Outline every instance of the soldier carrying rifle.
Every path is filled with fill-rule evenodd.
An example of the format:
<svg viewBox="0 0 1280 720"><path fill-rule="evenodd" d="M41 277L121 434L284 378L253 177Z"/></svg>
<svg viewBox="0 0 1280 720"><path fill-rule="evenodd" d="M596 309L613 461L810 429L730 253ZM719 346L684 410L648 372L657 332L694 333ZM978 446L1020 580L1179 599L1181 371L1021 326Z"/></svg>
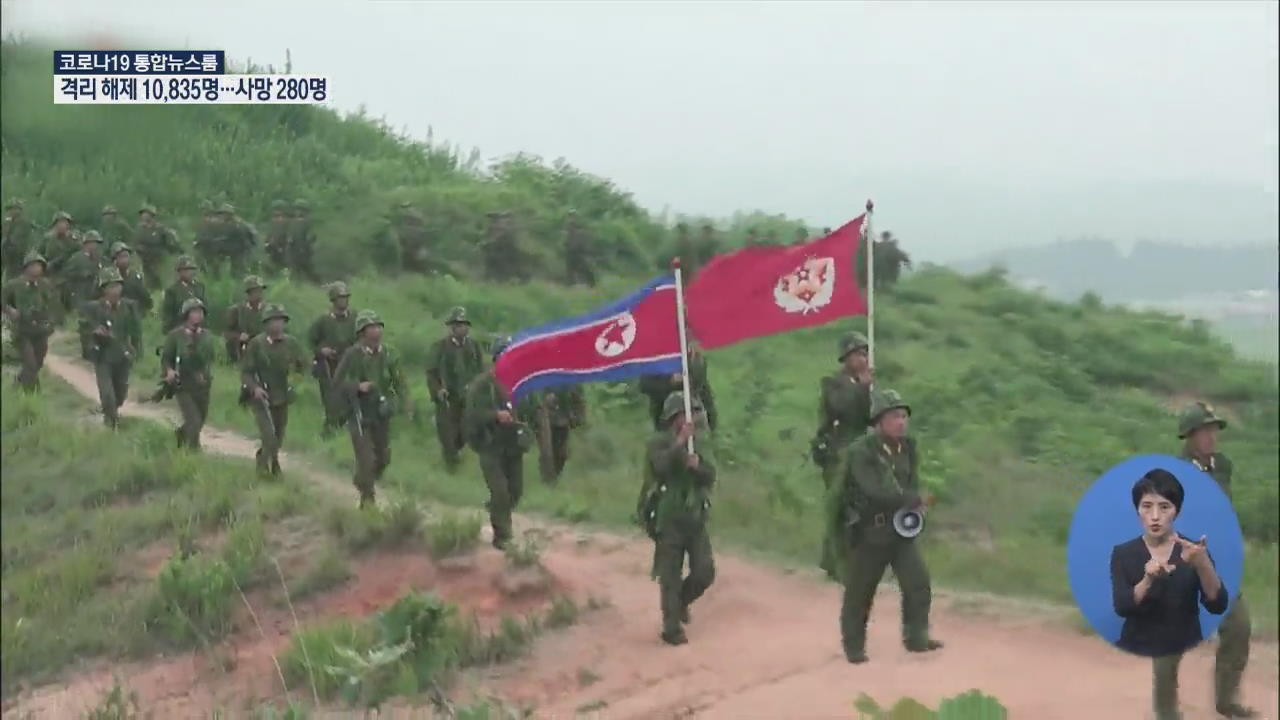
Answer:
<svg viewBox="0 0 1280 720"><path fill-rule="evenodd" d="M335 405L336 400L333 396L333 379L339 360L348 348L355 344L355 315L349 308L351 294L346 284L340 281L330 284L327 289L332 308L317 318L310 327L308 339L313 355L312 375L317 380L325 413L322 435L328 438L341 424L341 412Z"/></svg>
<svg viewBox="0 0 1280 720"><path fill-rule="evenodd" d="M244 350L251 339L262 331L262 313L264 306L264 293L267 286L257 274L244 277L243 287L247 299L229 309L224 336L229 362L238 363Z"/></svg>
<svg viewBox="0 0 1280 720"><path fill-rule="evenodd" d="M263 314L264 331L249 342L241 358L241 371L242 381L241 404L251 408L260 432L261 445L256 455L258 473L262 476L279 476L281 472L278 454L284 438L288 421L288 407L293 398L293 389L289 382L290 373L302 373L306 364L304 351L296 339L284 332L289 316L282 305L269 304Z"/></svg>
<svg viewBox="0 0 1280 720"><path fill-rule="evenodd" d="M102 298L85 303L81 308L79 329L84 359L93 363L105 424L114 430L118 425L118 412L127 397L130 370L138 349L142 344L142 324L136 304L131 300L122 297L123 280L118 270L113 266L101 270L97 283Z"/></svg>
<svg viewBox="0 0 1280 720"><path fill-rule="evenodd" d="M205 319L205 305L199 298L191 297L183 302L180 311L181 325L170 330L161 349L161 362L164 386L152 399L157 401L171 396L177 399L183 422L175 433L178 447L185 447L197 452L200 448L200 434L207 418L216 345L212 334L203 326Z"/></svg>

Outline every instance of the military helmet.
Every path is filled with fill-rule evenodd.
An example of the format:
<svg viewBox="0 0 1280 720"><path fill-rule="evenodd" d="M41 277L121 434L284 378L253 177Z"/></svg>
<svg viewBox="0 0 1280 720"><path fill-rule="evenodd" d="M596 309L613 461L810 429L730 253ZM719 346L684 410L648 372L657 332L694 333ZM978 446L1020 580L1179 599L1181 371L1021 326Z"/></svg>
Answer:
<svg viewBox="0 0 1280 720"><path fill-rule="evenodd" d="M117 209L112 205L106 205L102 208L101 215L111 215L118 214Z"/></svg>
<svg viewBox="0 0 1280 720"><path fill-rule="evenodd" d="M150 214L154 216L158 214L157 210L155 206L150 204L143 204L138 211L140 215L144 213Z"/></svg>
<svg viewBox="0 0 1280 720"><path fill-rule="evenodd" d="M113 266L109 266L99 271L98 282L98 287L101 288L114 283L123 283L123 279L118 269Z"/></svg>
<svg viewBox="0 0 1280 720"><path fill-rule="evenodd" d="M883 414L891 410L902 408L910 415L910 407L896 390L888 389L873 391L871 399L870 416L872 423L877 422Z"/></svg>
<svg viewBox="0 0 1280 720"><path fill-rule="evenodd" d="M122 252L132 252L131 248L125 243L121 241L116 241L110 245L110 256L113 258Z"/></svg>
<svg viewBox="0 0 1280 720"><path fill-rule="evenodd" d="M1227 428L1227 422L1218 416L1211 405L1203 402L1195 402L1186 406L1179 415L1178 438L1185 438L1197 429L1209 425L1215 425L1220 429Z"/></svg>
<svg viewBox="0 0 1280 720"><path fill-rule="evenodd" d="M411 209L413 206L413 201L406 200L399 203L398 207L402 209Z"/></svg>
<svg viewBox="0 0 1280 720"><path fill-rule="evenodd" d="M345 282L340 281L336 281L328 285L328 298L332 301L340 297L350 297L351 293Z"/></svg>
<svg viewBox="0 0 1280 720"><path fill-rule="evenodd" d="M182 255L177 260L175 270L191 269L194 270L198 268L193 258L188 255Z"/></svg>
<svg viewBox="0 0 1280 720"><path fill-rule="evenodd" d="M5 209L7 210L16 208L21 209L25 208L25 202L21 199L15 198L11 198L6 204Z"/></svg>
<svg viewBox="0 0 1280 720"><path fill-rule="evenodd" d="M662 418L664 422L669 421L676 416L684 412L684 393L681 391L676 391L669 394L663 403L662 414ZM702 403L699 398L695 397L691 401L691 410L698 413L704 409Z"/></svg>
<svg viewBox="0 0 1280 720"><path fill-rule="evenodd" d="M298 199L294 201L293 206L294 209L300 211L310 211L311 207L308 201L304 199Z"/></svg>
<svg viewBox="0 0 1280 720"><path fill-rule="evenodd" d="M513 341L512 336L500 336L494 343L492 347L492 358L494 362L509 348Z"/></svg>
<svg viewBox="0 0 1280 720"><path fill-rule="evenodd" d="M37 262L40 263L47 268L47 261L45 257L36 250L33 249L26 253L23 259L23 268Z"/></svg>
<svg viewBox="0 0 1280 720"><path fill-rule="evenodd" d="M89 230L84 233L81 239L82 244L90 242L101 244L103 240L99 232L95 230Z"/></svg>
<svg viewBox="0 0 1280 720"><path fill-rule="evenodd" d="M234 206L229 203L223 203L217 207L217 213L222 214L230 215L234 215L236 211Z"/></svg>
<svg viewBox="0 0 1280 720"><path fill-rule="evenodd" d="M242 283L244 292L248 292L255 289L265 289L267 286L259 275L249 275L244 278Z"/></svg>
<svg viewBox="0 0 1280 720"><path fill-rule="evenodd" d="M462 306L455 306L450 311L445 322L446 325L459 324L465 324L470 325L471 321L468 319L466 309Z"/></svg>
<svg viewBox="0 0 1280 720"><path fill-rule="evenodd" d="M204 310L205 306L204 302L200 299L196 297L189 297L182 304L180 310L182 317L187 317L192 310L198 308Z"/></svg>
<svg viewBox="0 0 1280 720"><path fill-rule="evenodd" d="M377 313L370 310L364 310L357 314L355 322L355 331L358 335L362 333L364 329L372 325L385 326L384 322L380 318Z"/></svg>
<svg viewBox="0 0 1280 720"><path fill-rule="evenodd" d="M287 210L288 206L284 200L280 199L276 199L271 202L270 206L272 211L283 211Z"/></svg>
<svg viewBox="0 0 1280 720"><path fill-rule="evenodd" d="M282 318L288 321L290 317L282 304L272 303L265 306L262 315L262 320L265 322L277 318Z"/></svg>
<svg viewBox="0 0 1280 720"><path fill-rule="evenodd" d="M54 213L51 223L51 225L56 224L60 220L65 220L71 223L75 223L72 217L69 213L60 210Z"/></svg>
<svg viewBox="0 0 1280 720"><path fill-rule="evenodd" d="M860 349L865 349L869 347L868 339L862 333L856 332L850 332L839 339L838 346L838 362L843 362L848 355Z"/></svg>

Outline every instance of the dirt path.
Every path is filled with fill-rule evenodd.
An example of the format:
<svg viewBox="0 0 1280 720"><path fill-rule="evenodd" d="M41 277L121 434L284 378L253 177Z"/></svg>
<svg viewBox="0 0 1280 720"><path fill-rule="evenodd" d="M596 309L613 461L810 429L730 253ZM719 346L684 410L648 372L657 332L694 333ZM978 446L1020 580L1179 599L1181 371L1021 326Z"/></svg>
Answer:
<svg viewBox="0 0 1280 720"><path fill-rule="evenodd" d="M542 560L560 585L577 596L607 599L607 608L585 615L577 625L544 637L526 660L463 677L463 692L493 695L537 708L539 717L570 717L593 709L608 718L851 718L853 700L864 691L885 705L907 695L929 704L975 687L1002 700L1014 718L1125 720L1150 716L1150 662L1123 654L1094 636L1074 631L1065 624L1066 611L1013 600L936 592L932 620L936 636L948 644L943 651L923 656L906 653L899 643L897 590L885 585L874 608L869 640L870 663L851 667L840 653L837 621L840 597L837 587L808 572L790 574L725 553L717 555L717 582L694 608L688 646L670 649L658 640L657 587L648 577L652 546L637 538L602 533L582 534L569 529L535 523L551 537ZM1181 673L1183 709L1188 718L1212 718L1213 640L1187 655ZM1256 644L1245 680L1245 699L1272 720L1278 719L1277 656L1275 644ZM78 363L51 355L46 366L91 399L97 395L90 371ZM206 430L206 448L231 455L251 456L256 444L233 433ZM173 422L165 408L127 403L124 414ZM346 480L312 470L308 474L323 486L350 495ZM302 470L296 459L281 460ZM525 529L536 524L524 517Z"/></svg>

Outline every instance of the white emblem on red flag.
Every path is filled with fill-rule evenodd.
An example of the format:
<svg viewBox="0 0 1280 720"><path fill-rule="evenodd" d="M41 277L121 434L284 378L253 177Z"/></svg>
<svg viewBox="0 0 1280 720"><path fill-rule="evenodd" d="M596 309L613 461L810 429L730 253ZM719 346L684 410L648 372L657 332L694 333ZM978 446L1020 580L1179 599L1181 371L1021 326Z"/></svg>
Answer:
<svg viewBox="0 0 1280 720"><path fill-rule="evenodd" d="M600 355L606 357L615 357L627 351L634 342L636 335L636 323L634 317L627 311L614 318L597 337L595 348Z"/></svg>
<svg viewBox="0 0 1280 720"><path fill-rule="evenodd" d="M831 302L836 280L835 261L829 257L822 258L810 257L792 272L780 278L775 286L774 295L776 304L789 313L800 313L805 314L819 310Z"/></svg>

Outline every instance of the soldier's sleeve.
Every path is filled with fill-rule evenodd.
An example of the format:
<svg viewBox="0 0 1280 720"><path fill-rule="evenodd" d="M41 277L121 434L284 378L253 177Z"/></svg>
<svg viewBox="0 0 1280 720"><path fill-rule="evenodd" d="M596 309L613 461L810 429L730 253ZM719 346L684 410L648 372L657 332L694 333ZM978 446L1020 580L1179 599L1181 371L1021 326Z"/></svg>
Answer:
<svg viewBox="0 0 1280 720"><path fill-rule="evenodd" d="M161 366L163 371L167 371L175 368L177 352L177 344L176 331L171 331L166 335L161 352Z"/></svg>
<svg viewBox="0 0 1280 720"><path fill-rule="evenodd" d="M131 318L130 336L135 352L140 350L143 346L142 327L142 319L140 307L138 303L131 301L127 301L129 303Z"/></svg>
<svg viewBox="0 0 1280 720"><path fill-rule="evenodd" d="M571 417L578 422L584 422L586 417L586 411L585 394L581 386L575 386L571 388L569 395L570 399L570 407Z"/></svg>
<svg viewBox="0 0 1280 720"><path fill-rule="evenodd" d="M921 487L919 477L919 455L918 446L914 438L906 438L909 456L909 462L910 470L906 490L918 494L920 493Z"/></svg>
<svg viewBox="0 0 1280 720"><path fill-rule="evenodd" d="M678 469L677 463L683 462L683 458L687 451L684 443L677 443L674 436L668 433L659 433L654 436L648 447L648 461L654 472L660 477L667 477Z"/></svg>
<svg viewBox="0 0 1280 720"><path fill-rule="evenodd" d="M250 340L240 357L239 364L242 385L251 389L255 389L259 386L255 376L261 371L259 356L260 336Z"/></svg>
<svg viewBox="0 0 1280 720"><path fill-rule="evenodd" d="M348 399L354 398L358 390L358 380L355 366L358 362L357 353L362 352L358 346L351 346L343 353L335 370L333 392L340 393L342 397Z"/></svg>
<svg viewBox="0 0 1280 720"><path fill-rule="evenodd" d="M438 341L428 350L427 357L427 361L425 373L430 394L433 399L437 398L444 385L440 376L440 356L442 352L442 343Z"/></svg>
<svg viewBox="0 0 1280 720"><path fill-rule="evenodd" d="M851 480L861 494L877 506L887 508L900 508L906 506L914 498L899 488L893 477L892 471L882 460L874 450L860 443L850 447L848 458L848 472Z"/></svg>
<svg viewBox="0 0 1280 720"><path fill-rule="evenodd" d="M1229 498L1232 496L1233 463L1224 455L1218 455L1219 462L1222 488Z"/></svg>
<svg viewBox="0 0 1280 720"><path fill-rule="evenodd" d="M712 431L716 430L718 413L716 407L714 395L710 382L706 378L704 369L703 381L700 387L699 397L702 402L709 426Z"/></svg>
<svg viewBox="0 0 1280 720"><path fill-rule="evenodd" d="M642 393L651 396L663 394L663 397L670 392L670 376L666 375L642 375L639 381L639 387Z"/></svg>
<svg viewBox="0 0 1280 720"><path fill-rule="evenodd" d="M175 254L181 252L181 248L176 231L171 228L166 227L163 233L165 239L164 246L167 252Z"/></svg>
<svg viewBox="0 0 1280 720"><path fill-rule="evenodd" d="M482 374L473 379L467 388L464 415L464 422L470 434L497 420L494 415L496 408L488 375Z"/></svg>
<svg viewBox="0 0 1280 720"><path fill-rule="evenodd" d="M714 484L717 476L716 462L713 449L710 443L705 441L700 443L695 438L695 452L699 458L699 467L692 472L704 487Z"/></svg>

